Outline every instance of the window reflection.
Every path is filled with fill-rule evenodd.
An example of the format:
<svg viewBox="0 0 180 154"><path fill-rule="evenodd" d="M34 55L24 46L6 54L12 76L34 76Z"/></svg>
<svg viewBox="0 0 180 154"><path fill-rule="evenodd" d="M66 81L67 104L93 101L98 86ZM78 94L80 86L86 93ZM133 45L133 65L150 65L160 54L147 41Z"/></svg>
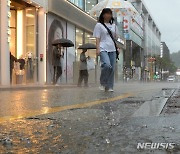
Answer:
<svg viewBox="0 0 180 154"><path fill-rule="evenodd" d="M96 0L68 0L74 4L88 13L89 13L89 11L99 2Z"/></svg>
<svg viewBox="0 0 180 154"><path fill-rule="evenodd" d="M84 9L84 0L68 0L71 2L79 7L79 8Z"/></svg>
<svg viewBox="0 0 180 154"><path fill-rule="evenodd" d="M84 34L82 29L76 28L76 56L78 61L80 56L81 50L78 49L79 46L83 44L83 36Z"/></svg>
<svg viewBox="0 0 180 154"><path fill-rule="evenodd" d="M89 43L96 44L95 38L93 37L91 33L85 32L85 43ZM91 49L89 49L87 52L87 55L94 59L96 59L96 53L94 49L89 50Z"/></svg>
<svg viewBox="0 0 180 154"><path fill-rule="evenodd" d="M10 35L11 39L10 44L10 50L12 55L15 56L16 54L16 11L15 10L11 10L10 26Z"/></svg>
<svg viewBox="0 0 180 154"><path fill-rule="evenodd" d="M26 52L29 53L27 52L32 52L34 56L35 54L35 8L29 8L27 9L26 10L26 24L27 22L26 27Z"/></svg>
<svg viewBox="0 0 180 154"><path fill-rule="evenodd" d="M85 0L85 10L88 14L90 10L97 4L97 0Z"/></svg>

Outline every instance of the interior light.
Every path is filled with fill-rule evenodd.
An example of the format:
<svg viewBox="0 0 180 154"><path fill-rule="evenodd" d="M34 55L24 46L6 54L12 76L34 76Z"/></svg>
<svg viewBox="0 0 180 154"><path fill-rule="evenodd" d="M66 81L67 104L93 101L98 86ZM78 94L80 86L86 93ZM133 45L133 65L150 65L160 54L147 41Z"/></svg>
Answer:
<svg viewBox="0 0 180 154"><path fill-rule="evenodd" d="M32 14L26 14L26 17L33 18L34 18L34 15Z"/></svg>
<svg viewBox="0 0 180 154"><path fill-rule="evenodd" d="M22 10L18 10L17 13L17 50L18 48L17 53L17 58L20 58L22 56L23 52L23 11Z"/></svg>

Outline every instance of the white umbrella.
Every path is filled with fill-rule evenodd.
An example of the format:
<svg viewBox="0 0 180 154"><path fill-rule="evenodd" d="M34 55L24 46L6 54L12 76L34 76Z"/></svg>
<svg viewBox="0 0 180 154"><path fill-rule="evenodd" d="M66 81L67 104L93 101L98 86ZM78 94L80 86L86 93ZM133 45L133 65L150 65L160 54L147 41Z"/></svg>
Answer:
<svg viewBox="0 0 180 154"><path fill-rule="evenodd" d="M105 0L101 2L100 2L96 5L90 10L90 15L94 17L98 17L104 8L108 8L112 9L112 10L114 14L114 15L118 16L119 15L124 16L128 15L132 16L136 16L138 13L137 11L130 2L122 0Z"/></svg>

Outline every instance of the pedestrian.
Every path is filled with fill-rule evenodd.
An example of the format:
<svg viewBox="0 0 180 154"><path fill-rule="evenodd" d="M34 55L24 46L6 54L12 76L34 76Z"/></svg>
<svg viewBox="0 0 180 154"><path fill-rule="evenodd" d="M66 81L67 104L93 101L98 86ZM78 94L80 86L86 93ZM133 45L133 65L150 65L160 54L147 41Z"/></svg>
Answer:
<svg viewBox="0 0 180 154"><path fill-rule="evenodd" d="M58 80L62 74L62 70L61 59L63 58L63 54L61 50L61 45L59 44L55 46L53 50L53 55L52 64L54 68L53 83L55 85L56 85Z"/></svg>
<svg viewBox="0 0 180 154"><path fill-rule="evenodd" d="M17 58L11 54L11 51L10 53L10 82L12 85L12 74L14 67L14 62L17 62Z"/></svg>
<svg viewBox="0 0 180 154"><path fill-rule="evenodd" d="M100 90L103 90L113 92L114 82L114 75L116 59L119 53L118 52L115 40L118 36L118 31L117 27L114 23L114 19L112 15L112 10L108 8L104 8L106 9L103 9L101 14L100 15L99 20L94 29L94 31L93 35L96 39L96 45L97 49L96 50L96 54L100 56L101 66L101 72L100 81L101 87L100 85Z"/></svg>
<svg viewBox="0 0 180 154"><path fill-rule="evenodd" d="M79 76L78 85L80 88L83 81L84 79L84 86L87 87L88 87L88 74L87 63L87 59L89 59L89 55L87 58L86 55L87 49L83 49L82 53L80 55L80 61Z"/></svg>

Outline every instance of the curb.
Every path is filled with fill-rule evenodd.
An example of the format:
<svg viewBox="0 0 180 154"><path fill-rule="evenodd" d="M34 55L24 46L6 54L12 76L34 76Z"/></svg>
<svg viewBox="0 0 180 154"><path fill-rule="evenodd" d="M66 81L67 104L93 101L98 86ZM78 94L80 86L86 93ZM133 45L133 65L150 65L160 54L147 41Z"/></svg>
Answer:
<svg viewBox="0 0 180 154"><path fill-rule="evenodd" d="M172 96L176 90L177 89L173 89L169 88L171 89L162 89L162 94L163 94L162 96L158 96L154 97L151 101L147 101L141 105L139 109L131 116L133 117L140 117L144 116L142 117L153 116L159 116L162 112L167 102ZM166 94L166 91L169 91L169 94Z"/></svg>

